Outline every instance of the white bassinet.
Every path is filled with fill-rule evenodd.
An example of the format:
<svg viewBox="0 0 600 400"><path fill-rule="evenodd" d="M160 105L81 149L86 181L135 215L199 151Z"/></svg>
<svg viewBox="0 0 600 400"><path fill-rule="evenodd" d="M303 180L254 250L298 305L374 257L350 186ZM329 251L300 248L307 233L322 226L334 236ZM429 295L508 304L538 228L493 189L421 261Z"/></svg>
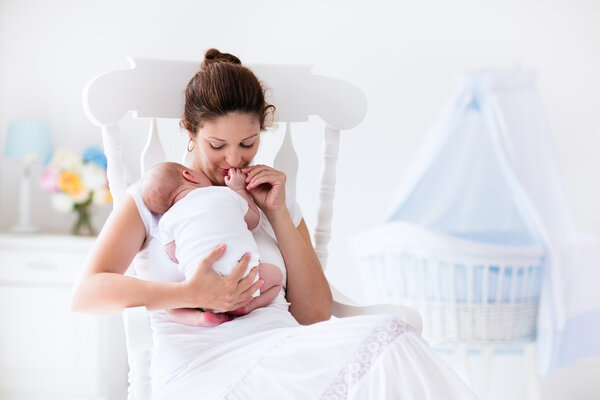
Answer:
<svg viewBox="0 0 600 400"><path fill-rule="evenodd" d="M437 119L417 150L404 175L393 199L383 225L356 237L351 247L363 277L363 301L384 301L410 305L419 310L423 318L423 336L438 348L452 348L464 377L470 382L467 352L480 349L483 361L477 368L484 372L478 396L485 397L490 379L493 353L500 348L524 349L524 369L530 392L527 398L540 399L539 382L535 374L536 337L547 332L550 321L560 321L564 312L561 291L552 292L559 282L550 277L560 277L556 243L568 243L574 230L552 149L544 114L534 83L534 73L518 70L475 71L464 76L457 91ZM549 354L557 354L547 339L540 355L541 364L547 371ZM542 310L544 318L537 318L538 309ZM539 301L542 287L544 301Z"/></svg>
<svg viewBox="0 0 600 400"><path fill-rule="evenodd" d="M414 307L421 313L424 322L423 335L432 345L448 345L459 344L478 345L491 344L500 345L534 341L544 249L540 246L503 246L486 244L433 231L409 222L393 221L355 237L351 247L358 263L363 285L363 301L367 303L392 302ZM484 236L480 233L474 236Z"/></svg>

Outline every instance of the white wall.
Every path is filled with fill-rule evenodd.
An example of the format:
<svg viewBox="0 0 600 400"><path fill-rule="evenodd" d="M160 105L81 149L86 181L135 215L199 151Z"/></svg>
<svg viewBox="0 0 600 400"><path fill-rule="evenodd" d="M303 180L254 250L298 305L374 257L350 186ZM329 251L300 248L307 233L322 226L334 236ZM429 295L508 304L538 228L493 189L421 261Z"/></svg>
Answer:
<svg viewBox="0 0 600 400"><path fill-rule="evenodd" d="M427 128L453 90L456 76L465 70L517 66L539 70L539 84L562 169L577 220L586 229L600 235L600 182L596 171L600 170L600 124L597 117L600 113L600 3L592 1L526 1L508 0L404 1L400 2L372 1L222 1L12 0L0 0L0 150L8 121L19 118L43 118L50 121L57 146L79 150L88 145L101 143L99 133L86 119L81 108L81 89L93 75L107 70L127 67L125 55L200 60L205 49L213 47L236 54L245 62L303 63L316 65L314 72L349 80L364 89L369 101L369 111L361 126L344 134L339 164L334 223L336 235L330 246L331 258L328 275L342 289L356 296L360 288L351 258L347 255L346 238L381 223L400 177ZM6 228L15 221L16 193L19 171L15 165L1 162L0 228ZM36 187L34 218L47 231L66 232L71 222L51 209L47 197ZM314 218L314 188L306 186L299 200L304 207L310 227ZM318 174L318 168L302 170L301 183ZM147 129L136 120L127 122L137 132ZM140 146L137 133L130 140L129 146ZM301 140L307 130L300 127L294 138ZM96 216L99 225L106 213ZM312 138L307 145L320 146Z"/></svg>

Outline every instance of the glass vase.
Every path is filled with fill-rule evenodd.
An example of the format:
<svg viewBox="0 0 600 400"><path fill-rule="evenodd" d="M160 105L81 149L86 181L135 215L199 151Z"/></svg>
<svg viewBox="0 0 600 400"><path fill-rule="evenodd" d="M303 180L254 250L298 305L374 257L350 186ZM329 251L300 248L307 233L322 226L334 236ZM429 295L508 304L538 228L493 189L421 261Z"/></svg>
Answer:
<svg viewBox="0 0 600 400"><path fill-rule="evenodd" d="M77 218L72 228L72 234L80 236L95 236L97 233L92 224L91 219L91 201L82 204L78 204L74 206L74 208L77 214Z"/></svg>

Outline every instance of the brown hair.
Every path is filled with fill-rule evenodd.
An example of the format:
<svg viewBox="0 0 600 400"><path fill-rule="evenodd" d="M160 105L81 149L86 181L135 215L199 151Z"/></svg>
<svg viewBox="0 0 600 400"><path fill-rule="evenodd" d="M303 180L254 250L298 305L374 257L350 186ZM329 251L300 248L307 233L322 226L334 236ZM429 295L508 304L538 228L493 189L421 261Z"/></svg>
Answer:
<svg viewBox="0 0 600 400"><path fill-rule="evenodd" d="M259 119L261 132L272 124L272 117L275 107L265 102L265 89L252 71L241 64L240 59L231 54L223 53L213 48L206 51L201 68L189 82L185 92L185 104L184 117L179 125L194 136L206 121L212 121L231 112L244 112L256 115Z"/></svg>

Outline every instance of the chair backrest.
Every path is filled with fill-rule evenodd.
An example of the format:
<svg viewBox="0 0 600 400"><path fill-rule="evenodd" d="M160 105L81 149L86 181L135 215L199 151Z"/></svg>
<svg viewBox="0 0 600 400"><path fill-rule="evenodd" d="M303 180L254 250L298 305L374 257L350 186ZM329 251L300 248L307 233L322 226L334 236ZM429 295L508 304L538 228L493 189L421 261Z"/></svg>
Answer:
<svg viewBox="0 0 600 400"><path fill-rule="evenodd" d="M175 61L135 58L130 58L131 69L104 73L92 79L85 88L83 95L84 110L91 121L102 128L104 149L108 160L108 170L109 188L116 202L131 182L127 182L123 163L119 121L130 111L138 118L150 119L149 135L140 159L142 174L154 165L165 160L164 148L159 141L156 118L179 119L183 117L184 91L189 81L200 67L198 62ZM324 269L326 264L327 248L331 233L332 204L335 188L335 166L339 149L339 131L353 128L362 120L366 112L366 97L358 88L344 81L312 74L309 66L284 65L248 65L269 88L270 102L277 106L276 121L287 124L286 135L280 152L274 162L274 167L281 169L288 175L288 188L295 192L295 179L297 171L297 161L290 136L289 123L308 121L310 115L318 115L325 123L323 138L323 157L317 225L314 234L315 248Z"/></svg>
<svg viewBox="0 0 600 400"><path fill-rule="evenodd" d="M310 66L288 65L247 65L270 88L268 101L276 106L276 121L286 124L285 137L274 161L274 167L285 172L287 176L286 190L295 192L298 161L291 139L290 123L307 121L311 115L318 115L324 122L321 176L316 226L313 236L316 251L324 269L327 261L327 245L331 236L331 225L336 176L335 169L339 147L340 131L352 128L362 120L366 112L367 103L364 94L356 87L344 81L312 74ZM140 156L141 174L156 164L166 160L164 147L160 141L156 120L161 118L178 119L183 117L184 93L185 88L200 66L200 62L173 61L136 58L130 58L131 69L104 73L92 79L84 89L83 98L84 109L88 118L102 129L103 143L108 162L107 172L110 190L116 202L131 182L127 181L123 158L123 149L119 122L130 110L136 118L148 118L150 127L146 144ZM151 336L145 308L135 308L124 311L124 320L130 372L130 399L143 399L150 398L149 362L151 354Z"/></svg>

